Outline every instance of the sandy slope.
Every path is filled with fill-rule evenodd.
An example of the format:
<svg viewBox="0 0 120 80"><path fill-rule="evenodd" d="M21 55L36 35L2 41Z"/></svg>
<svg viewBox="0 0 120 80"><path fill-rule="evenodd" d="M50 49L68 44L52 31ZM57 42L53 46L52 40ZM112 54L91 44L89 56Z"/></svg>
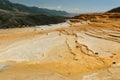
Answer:
<svg viewBox="0 0 120 80"><path fill-rule="evenodd" d="M108 22L104 23L77 24L72 24L72 26L68 27L63 27L54 28L54 27L50 30L47 29L43 30L39 29L39 27L35 28L24 28L18 29L0 30L0 80L119 80L120 78L119 76L120 74L120 24L119 19L118 21L114 20L110 21L110 19Z"/></svg>

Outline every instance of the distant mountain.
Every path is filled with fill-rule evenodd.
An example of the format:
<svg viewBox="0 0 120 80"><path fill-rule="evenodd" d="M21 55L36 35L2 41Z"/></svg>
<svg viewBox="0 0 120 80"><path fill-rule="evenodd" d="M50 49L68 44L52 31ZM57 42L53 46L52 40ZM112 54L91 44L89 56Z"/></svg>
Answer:
<svg viewBox="0 0 120 80"><path fill-rule="evenodd" d="M2 9L16 12L24 12L37 14L41 14L50 15L63 16L69 15L70 14L64 11L51 10L43 8L33 7L29 7L21 4L15 3L13 3L8 0L0 0L0 9Z"/></svg>
<svg viewBox="0 0 120 80"><path fill-rule="evenodd" d="M67 18L66 17L56 16L41 15L39 14L32 14L20 12L15 12L4 10L0 10L0 29L3 28L14 28L18 27L16 28L27 27L32 27L30 26L34 27L33 26L41 25L56 24L62 22L64 22Z"/></svg>
<svg viewBox="0 0 120 80"><path fill-rule="evenodd" d="M69 14L68 13L64 11L59 11L46 9L34 7L28 7L24 5L20 4L13 3L8 0L0 0L0 29L3 28L18 28L25 27L29 26L28 27L40 25L56 24L62 22L63 22L68 18L66 17L62 17Z"/></svg>
<svg viewBox="0 0 120 80"><path fill-rule="evenodd" d="M118 8L115 8L107 12L120 12L120 7L116 7Z"/></svg>

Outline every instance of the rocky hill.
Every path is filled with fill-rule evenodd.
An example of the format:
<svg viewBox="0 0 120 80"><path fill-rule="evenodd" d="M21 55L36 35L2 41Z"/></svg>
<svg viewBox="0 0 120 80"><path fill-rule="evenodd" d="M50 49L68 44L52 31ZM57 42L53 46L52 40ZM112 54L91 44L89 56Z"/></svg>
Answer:
<svg viewBox="0 0 120 80"><path fill-rule="evenodd" d="M85 20L89 20L93 22L99 21L102 20L100 21L112 19L117 19L118 18L119 20L120 16L120 13L98 13L94 14L83 14L73 17L73 19L78 19L87 21Z"/></svg>
<svg viewBox="0 0 120 80"><path fill-rule="evenodd" d="M41 14L50 15L63 16L70 14L64 11L59 11L46 9L42 8L34 7L29 7L25 5L16 3L13 3L8 0L0 0L0 9L2 9L16 12L24 12L37 14Z"/></svg>
<svg viewBox="0 0 120 80"><path fill-rule="evenodd" d="M120 7L118 7L113 9L107 12L111 12L109 13L114 12L115 12L119 13L120 11Z"/></svg>
<svg viewBox="0 0 120 80"><path fill-rule="evenodd" d="M16 28L27 27L31 27L39 25L43 25L54 24L62 22L63 22L68 18L57 16L50 16L37 14L33 14L18 12L13 12L4 10L0 10L0 28Z"/></svg>
<svg viewBox="0 0 120 80"><path fill-rule="evenodd" d="M24 6L26 5L12 3L8 0L0 0L0 29L5 28L16 28L27 27L31 27L39 25L43 25L54 24L58 23L63 22L67 19L67 17L63 17L63 15L67 15L69 13L62 11L51 10L45 9L34 7L30 7Z"/></svg>

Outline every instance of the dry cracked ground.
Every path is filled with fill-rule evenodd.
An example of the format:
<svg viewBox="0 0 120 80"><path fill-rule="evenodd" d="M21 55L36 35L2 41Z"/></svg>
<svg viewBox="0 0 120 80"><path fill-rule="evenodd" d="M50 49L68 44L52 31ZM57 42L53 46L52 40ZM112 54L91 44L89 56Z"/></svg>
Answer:
<svg viewBox="0 0 120 80"><path fill-rule="evenodd" d="M58 28L56 29L42 30L34 28L9 29L5 30L0 30L0 80L120 80L120 20L118 19L115 19L111 20L106 20L106 22L92 22L81 24L77 24L73 23L71 26L67 27Z"/></svg>

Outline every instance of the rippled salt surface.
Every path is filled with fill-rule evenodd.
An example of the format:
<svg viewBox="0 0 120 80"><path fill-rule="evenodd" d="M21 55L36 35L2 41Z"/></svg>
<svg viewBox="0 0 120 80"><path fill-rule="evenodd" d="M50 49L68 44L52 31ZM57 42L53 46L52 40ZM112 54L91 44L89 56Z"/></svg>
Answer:
<svg viewBox="0 0 120 80"><path fill-rule="evenodd" d="M46 25L40 26L36 26L37 30L44 30L55 29L59 28L63 28L67 27L65 28L70 27L70 24L66 22L57 24Z"/></svg>

